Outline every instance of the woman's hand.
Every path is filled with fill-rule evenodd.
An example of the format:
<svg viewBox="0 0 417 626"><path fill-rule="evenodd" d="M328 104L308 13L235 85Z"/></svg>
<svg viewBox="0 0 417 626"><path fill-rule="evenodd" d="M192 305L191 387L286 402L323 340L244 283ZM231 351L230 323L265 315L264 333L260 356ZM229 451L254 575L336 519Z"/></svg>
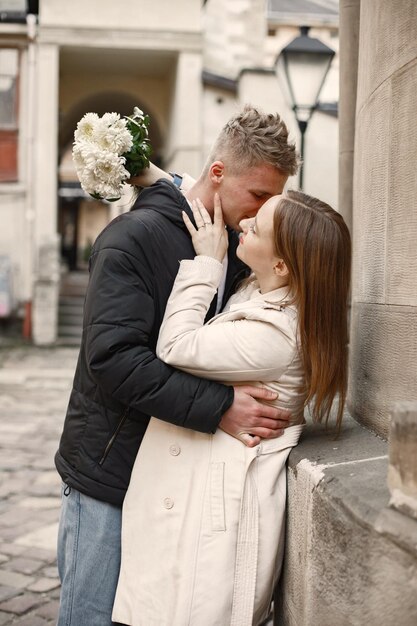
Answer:
<svg viewBox="0 0 417 626"><path fill-rule="evenodd" d="M197 199L192 202L192 210L197 228L195 228L187 214L183 212L183 220L191 236L194 248L197 255L202 255L211 257L221 262L226 254L228 246L228 237L223 218L220 199L217 192L214 197L214 218L213 223L208 212L201 201Z"/></svg>

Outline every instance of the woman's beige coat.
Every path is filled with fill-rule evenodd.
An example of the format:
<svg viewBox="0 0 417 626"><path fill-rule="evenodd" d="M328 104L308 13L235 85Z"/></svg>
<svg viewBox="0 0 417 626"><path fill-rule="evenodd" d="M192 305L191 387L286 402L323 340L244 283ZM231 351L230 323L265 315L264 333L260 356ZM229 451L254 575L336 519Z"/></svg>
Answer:
<svg viewBox="0 0 417 626"><path fill-rule="evenodd" d="M286 287L261 295L254 282L233 297L227 310L203 326L206 312L220 281L222 265L209 257L197 257L192 261L183 261L167 306L157 348L158 355L162 360L196 375L233 384L247 382L266 385L279 393L277 405L292 410L292 424L279 439L264 441L253 449L218 429L214 435L198 433L152 418L137 457L123 509L121 570L113 614L113 621L135 626L251 626L259 623L268 614L274 583L280 571L283 546L286 487L285 463L290 449L297 443L303 424L303 398L298 391L303 381L302 367L297 345L297 321L294 307L286 304Z"/></svg>

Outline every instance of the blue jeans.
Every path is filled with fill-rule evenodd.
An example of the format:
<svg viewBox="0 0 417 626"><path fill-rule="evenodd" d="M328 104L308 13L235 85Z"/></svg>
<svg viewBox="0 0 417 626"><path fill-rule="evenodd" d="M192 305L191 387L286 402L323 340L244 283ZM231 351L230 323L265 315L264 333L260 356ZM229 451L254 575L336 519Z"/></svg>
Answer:
<svg viewBox="0 0 417 626"><path fill-rule="evenodd" d="M121 508L92 498L64 485L58 539L58 568L62 586L58 621L56 626L109 626L113 624L111 617L120 566L121 540Z"/></svg>

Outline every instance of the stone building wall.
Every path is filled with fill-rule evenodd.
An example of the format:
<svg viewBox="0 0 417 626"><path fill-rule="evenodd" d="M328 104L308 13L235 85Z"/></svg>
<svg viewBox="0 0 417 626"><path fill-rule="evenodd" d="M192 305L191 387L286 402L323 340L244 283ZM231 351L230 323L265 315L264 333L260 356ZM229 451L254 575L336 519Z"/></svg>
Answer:
<svg viewBox="0 0 417 626"><path fill-rule="evenodd" d="M417 291L417 207L417 180L415 169L417 138L415 119L417 100L417 4L411 0L340 0L341 89L340 94L340 210L353 230L353 269L349 407L355 419L346 414L339 438L319 426L307 425L301 443L291 452L288 468L288 515L284 568L275 599L275 626L414 626L417 622Z"/></svg>
<svg viewBox="0 0 417 626"><path fill-rule="evenodd" d="M203 28L205 35L204 57L205 69L216 74L232 78L236 78L241 68L246 67L260 66L263 64L266 28L265 5L264 0L209 0L204 9Z"/></svg>
<svg viewBox="0 0 417 626"><path fill-rule="evenodd" d="M417 181L415 161L417 150L417 127L415 123L417 104L417 4L412 0L368 0L361 3L355 134L353 196L353 237L354 247L351 344L350 409L356 418L383 436L388 435L389 415L395 402L417 400Z"/></svg>

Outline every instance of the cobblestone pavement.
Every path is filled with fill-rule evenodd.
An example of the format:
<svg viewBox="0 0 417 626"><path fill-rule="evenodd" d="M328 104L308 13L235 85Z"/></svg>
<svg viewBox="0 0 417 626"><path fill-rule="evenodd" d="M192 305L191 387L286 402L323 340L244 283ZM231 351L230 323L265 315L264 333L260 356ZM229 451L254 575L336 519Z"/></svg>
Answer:
<svg viewBox="0 0 417 626"><path fill-rule="evenodd" d="M55 624L59 597L59 582L56 564L56 541L60 502L60 479L55 469L53 460L61 431L76 361L78 349L64 347L45 349L30 347L17 347L0 349L0 625L40 626Z"/></svg>
<svg viewBox="0 0 417 626"><path fill-rule="evenodd" d="M0 625L43 626L56 623L59 599L59 582L56 564L56 544L60 502L60 479L55 469L53 459L59 440L76 362L78 349L60 347L52 349L43 349L31 347L19 347L10 349L0 348ZM268 626L272 626L272 621L267 621Z"/></svg>

